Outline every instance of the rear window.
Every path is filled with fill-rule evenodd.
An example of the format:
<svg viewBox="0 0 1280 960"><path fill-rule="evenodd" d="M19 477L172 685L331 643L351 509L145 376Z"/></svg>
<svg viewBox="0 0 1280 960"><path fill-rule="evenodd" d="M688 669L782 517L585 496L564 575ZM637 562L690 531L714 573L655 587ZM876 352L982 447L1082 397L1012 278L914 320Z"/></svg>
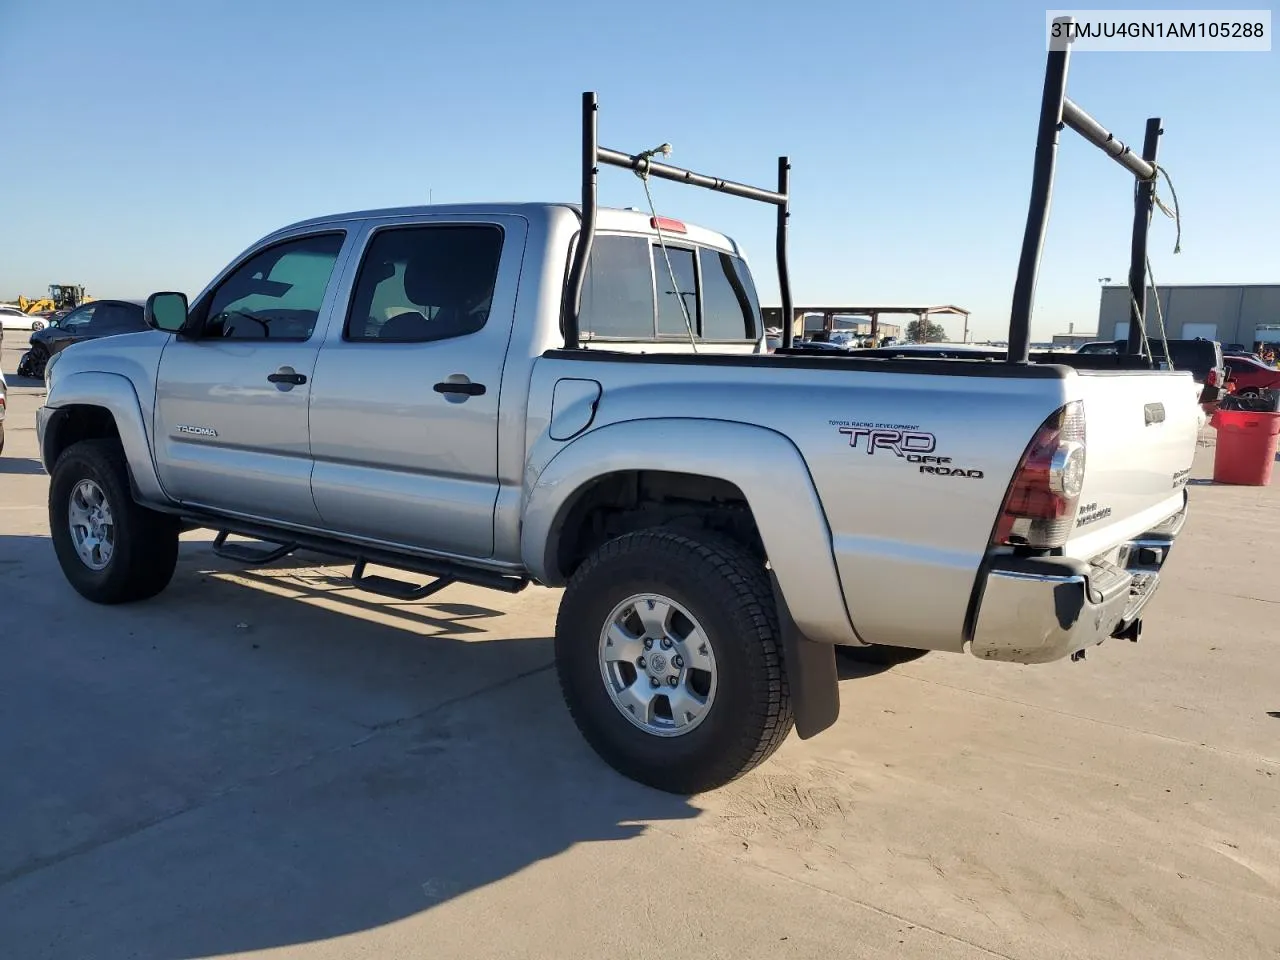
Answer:
<svg viewBox="0 0 1280 960"><path fill-rule="evenodd" d="M757 338L759 309L757 294L749 271L741 259L719 251L703 248L699 253L702 282L702 336L709 340L753 340Z"/></svg>
<svg viewBox="0 0 1280 960"><path fill-rule="evenodd" d="M654 303L653 280L647 242L644 238L597 236L593 244L584 285L580 318L580 333L585 336L637 339L650 339L654 337Z"/></svg>
<svg viewBox="0 0 1280 960"><path fill-rule="evenodd" d="M657 293L658 313L658 335L662 337L679 337L688 338L690 329L697 335L699 328L699 318L695 254L693 250L668 245L666 251L654 243L651 248Z"/></svg>
<svg viewBox="0 0 1280 960"><path fill-rule="evenodd" d="M661 246L644 237L598 235L594 242L583 291L580 331L584 337L639 340L687 339L686 314L698 340L737 341L758 339L760 327L758 297L749 271L740 257L710 249L668 244L665 257Z"/></svg>

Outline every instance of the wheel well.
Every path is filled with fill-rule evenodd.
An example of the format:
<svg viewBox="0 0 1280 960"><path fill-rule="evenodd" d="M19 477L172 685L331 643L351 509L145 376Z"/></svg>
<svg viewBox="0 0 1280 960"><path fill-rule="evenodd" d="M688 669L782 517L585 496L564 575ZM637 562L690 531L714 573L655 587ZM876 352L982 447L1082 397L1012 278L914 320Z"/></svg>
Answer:
<svg viewBox="0 0 1280 960"><path fill-rule="evenodd" d="M42 454L46 468L51 472L60 454L73 444L84 440L95 439L119 439L119 432L111 412L101 407L79 404L72 404L58 409L46 428Z"/></svg>
<svg viewBox="0 0 1280 960"><path fill-rule="evenodd" d="M738 542L764 559L765 551L752 511L742 491L735 484L719 478L665 471L622 471L601 476L577 492L562 515L556 538L555 568L566 580L593 550L605 542L632 531L659 526L676 526L699 530L713 530Z"/></svg>

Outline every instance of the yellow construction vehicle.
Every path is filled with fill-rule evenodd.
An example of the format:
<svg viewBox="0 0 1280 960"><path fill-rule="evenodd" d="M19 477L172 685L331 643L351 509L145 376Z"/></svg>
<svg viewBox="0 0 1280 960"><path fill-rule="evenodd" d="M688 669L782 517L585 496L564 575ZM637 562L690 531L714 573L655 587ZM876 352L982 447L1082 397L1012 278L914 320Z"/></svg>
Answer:
<svg viewBox="0 0 1280 960"><path fill-rule="evenodd" d="M20 295L17 302L20 310L25 313L33 314L52 311L57 309L53 300L47 297L33 300Z"/></svg>
<svg viewBox="0 0 1280 960"><path fill-rule="evenodd" d="M73 309L94 299L86 294L83 285L57 284L50 284L48 296L33 300L20 295L18 299L19 309L26 313L30 314Z"/></svg>

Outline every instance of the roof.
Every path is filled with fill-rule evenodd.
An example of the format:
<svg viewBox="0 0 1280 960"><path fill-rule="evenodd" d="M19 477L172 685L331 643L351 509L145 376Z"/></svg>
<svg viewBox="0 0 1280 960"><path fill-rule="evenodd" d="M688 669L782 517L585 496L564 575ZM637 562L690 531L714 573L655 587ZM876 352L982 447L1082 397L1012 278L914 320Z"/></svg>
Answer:
<svg viewBox="0 0 1280 960"><path fill-rule="evenodd" d="M283 226L271 232L271 236L301 228L339 223L352 220L399 219L415 217L460 215L465 216L502 215L521 216L531 221L544 222L559 215L572 214L577 221L581 215L581 204L557 202L477 202L453 204L401 206L335 213L306 219ZM633 207L622 208L601 206L597 208L597 228L601 230L656 234L649 211ZM695 243L722 248L740 256L744 254L738 243L720 231L678 218L686 227L687 233L675 235L664 232L665 237L673 240L682 239ZM670 217L670 211L660 211L660 216Z"/></svg>

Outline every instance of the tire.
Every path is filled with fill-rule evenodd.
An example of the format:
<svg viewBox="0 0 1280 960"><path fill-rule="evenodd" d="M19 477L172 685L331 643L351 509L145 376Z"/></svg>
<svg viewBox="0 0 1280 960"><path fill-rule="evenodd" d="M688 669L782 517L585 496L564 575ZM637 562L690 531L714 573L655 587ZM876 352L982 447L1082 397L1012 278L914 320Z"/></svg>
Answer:
<svg viewBox="0 0 1280 960"><path fill-rule="evenodd" d="M48 503L51 537L62 571L75 590L88 600L101 604L119 604L149 599L163 590L171 580L177 561L179 526L177 518L155 512L136 503L131 496L126 459L117 440L95 439L74 443L60 455L52 471ZM86 481L101 493L110 515L109 534L102 538L110 543L109 557L101 549L96 558L105 564L97 570L81 557L71 529L72 495Z"/></svg>
<svg viewBox="0 0 1280 960"><path fill-rule="evenodd" d="M763 762L783 743L794 724L777 615L763 561L733 541L700 531L691 535L666 529L651 529L624 535L603 545L584 562L569 581L558 612L555 642L557 672L568 711L587 742L606 763L628 778L666 792L689 795L723 786ZM714 671L700 674L671 654L685 649L693 661L695 647L676 646L663 657L653 657L661 648L650 649L646 670L668 660L693 690L697 676L715 676L700 719L690 720L687 732L674 733L673 722L655 716L654 724L667 723L665 736L643 728L616 704L602 637L620 604L645 593L667 599L674 610L666 636L677 636L691 621L701 627L701 657L709 646ZM637 691L657 683L633 666ZM652 690L651 697L666 696L664 686ZM643 643L631 630L627 643ZM674 710L675 700L666 700L668 717Z"/></svg>
<svg viewBox="0 0 1280 960"><path fill-rule="evenodd" d="M0 454L4 453L3 452L5 440L4 431L4 423L0 420Z"/></svg>
<svg viewBox="0 0 1280 960"><path fill-rule="evenodd" d="M31 325L31 330L33 333L44 329L46 325L45 321L41 320L34 320Z"/></svg>
<svg viewBox="0 0 1280 960"><path fill-rule="evenodd" d="M34 379L42 379L49 356L48 352L44 347L34 346L27 353L27 367L28 371L26 375Z"/></svg>

